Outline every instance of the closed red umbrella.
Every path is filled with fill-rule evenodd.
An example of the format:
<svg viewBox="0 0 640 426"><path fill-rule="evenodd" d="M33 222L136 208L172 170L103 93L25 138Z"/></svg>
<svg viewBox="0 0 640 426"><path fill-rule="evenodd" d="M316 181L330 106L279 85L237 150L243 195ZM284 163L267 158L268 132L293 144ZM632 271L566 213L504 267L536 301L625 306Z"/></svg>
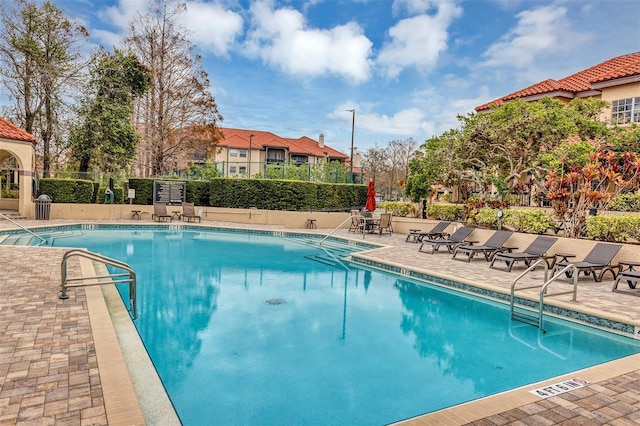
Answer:
<svg viewBox="0 0 640 426"><path fill-rule="evenodd" d="M370 211L374 211L376 208L376 204L375 195L376 193L374 187L374 183L371 179L368 185L368 187L367 202L366 200L365 210Z"/></svg>

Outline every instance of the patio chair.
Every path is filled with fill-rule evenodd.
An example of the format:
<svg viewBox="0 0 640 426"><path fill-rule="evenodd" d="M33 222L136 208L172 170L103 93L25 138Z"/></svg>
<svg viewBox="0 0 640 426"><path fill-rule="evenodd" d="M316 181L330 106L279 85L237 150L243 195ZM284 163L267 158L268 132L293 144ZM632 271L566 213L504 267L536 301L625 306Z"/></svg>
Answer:
<svg viewBox="0 0 640 426"><path fill-rule="evenodd" d="M380 219L377 225L376 225L378 233L379 231L380 236L385 232L387 232L390 236L393 232L392 223L392 213L384 213L380 215Z"/></svg>
<svg viewBox="0 0 640 426"><path fill-rule="evenodd" d="M154 203L154 212L152 215L152 219L155 221L165 221L167 220L172 221L172 215L167 213L166 204L160 203Z"/></svg>
<svg viewBox="0 0 640 426"><path fill-rule="evenodd" d="M364 224L361 219L362 218L357 210L352 210L351 213L351 221L350 226L348 232L359 232L363 229Z"/></svg>
<svg viewBox="0 0 640 426"><path fill-rule="evenodd" d="M459 246L454 250L452 258L458 260L466 260L468 263L474 257L476 253L482 253L484 256L486 261L491 261L494 255L500 251L504 251L513 249L504 246L507 240L512 236L513 232L511 231L495 231L485 242L483 245L474 245L472 244ZM467 256L466 258L457 258L458 253L461 253Z"/></svg>
<svg viewBox="0 0 640 426"><path fill-rule="evenodd" d="M194 203L189 203L183 202L182 205L183 212L182 213L182 220L187 219L187 222L196 221L196 219L199 224L201 221L201 216L200 214L196 214L195 209Z"/></svg>
<svg viewBox="0 0 640 426"><path fill-rule="evenodd" d="M612 260L623 245L617 244L597 243L582 261L576 262L572 262L567 259L573 256L556 252L556 257L562 257L561 261L555 263L552 275L554 276L566 266L572 263L577 269L579 275L581 271L585 275L593 274L594 282L600 282L607 271L611 272L614 278L616 278L616 273L614 269L618 265L612 265ZM572 278L572 270L568 269L565 274L568 278Z"/></svg>
<svg viewBox="0 0 640 426"><path fill-rule="evenodd" d="M503 251L495 254L491 262L490 267L493 268L496 261L504 261L510 272L514 264L520 261L524 262L528 268L532 262L540 259L544 259L550 268L554 266L553 260L549 265L549 259L555 259L555 256L546 254L550 247L557 241L557 237L538 236L521 252L513 252Z"/></svg>
<svg viewBox="0 0 640 426"><path fill-rule="evenodd" d="M452 223L447 221L441 221L434 226L431 230L427 231L421 231L415 230L410 232L407 236L406 241L410 241L411 237L413 242L417 243L422 242L425 237L428 239L447 238L449 237L449 233L445 232L446 228Z"/></svg>
<svg viewBox="0 0 640 426"><path fill-rule="evenodd" d="M473 232L474 228L468 227L460 227L447 238L424 239L418 250L418 251L432 254L438 251L440 247L445 246L450 254L459 246L464 244L468 244L472 243L465 239ZM431 247L431 251L424 251L422 247Z"/></svg>

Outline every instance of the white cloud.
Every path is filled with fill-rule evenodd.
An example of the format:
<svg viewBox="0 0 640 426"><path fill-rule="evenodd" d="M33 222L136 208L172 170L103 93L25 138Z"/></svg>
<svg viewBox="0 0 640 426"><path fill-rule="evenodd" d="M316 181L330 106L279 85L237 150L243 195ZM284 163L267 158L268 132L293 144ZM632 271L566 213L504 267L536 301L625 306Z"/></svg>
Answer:
<svg viewBox="0 0 640 426"><path fill-rule="evenodd" d="M423 71L428 71L434 67L440 54L446 50L449 36L447 28L454 19L462 14L462 9L454 3L449 1L433 2L418 2L426 4L417 5L415 0L402 2L404 7L411 5L413 11L421 10L433 4L437 4L437 14L433 15L423 14L402 20L389 29L390 42L386 43L378 56L377 61L386 76L392 78L397 77L404 68L414 66Z"/></svg>
<svg viewBox="0 0 640 426"><path fill-rule="evenodd" d="M277 67L287 73L298 76L319 76L327 73L340 76L359 84L369 79L371 63L368 58L371 53L372 42L364 35L361 27L353 22L337 26L327 30L307 28L304 16L299 11L289 8L273 9L272 2L260 1L253 4L250 9L253 28L247 34L245 49L247 55L260 58L269 65Z"/></svg>
<svg viewBox="0 0 640 426"><path fill-rule="evenodd" d="M242 34L243 28L243 20L240 15L215 3L189 2L187 5L187 13L181 16L181 23L192 32L191 37L191 41L197 45L201 50L211 52L217 55L226 55L238 36Z"/></svg>
<svg viewBox="0 0 640 426"><path fill-rule="evenodd" d="M348 103L344 103L336 108L328 117L346 121L351 125L352 113L346 110L356 108L356 130L360 131L404 137L418 137L433 133L433 124L427 120L424 111L419 108L409 108L395 112L392 116L371 111L372 105L355 105Z"/></svg>
<svg viewBox="0 0 640 426"><path fill-rule="evenodd" d="M137 16L138 12L143 14L148 9L149 1L147 0L119 0L117 5L108 7L105 12L106 20L111 24L121 29L126 29L131 21Z"/></svg>
<svg viewBox="0 0 640 426"><path fill-rule="evenodd" d="M186 14L178 15L178 22L190 31L189 37L191 41L204 51L219 55L225 55L243 30L243 21L241 16L231 10L226 9L218 3L207 3L199 1L186 2L187 10ZM119 0L117 5L108 7L101 13L102 19L116 28L117 32L102 29L98 30L91 30L92 36L107 46L119 44L127 31L130 23L140 15L144 15L149 9L149 0Z"/></svg>
<svg viewBox="0 0 640 426"><path fill-rule="evenodd" d="M487 58L483 65L492 66L513 66L519 68L528 68L535 62L539 55L557 54L559 50L569 50L585 39L585 35L570 30L566 7L549 6L521 12L517 15L518 25L500 40L489 47L483 56Z"/></svg>
<svg viewBox="0 0 640 426"><path fill-rule="evenodd" d="M109 49L113 46L118 46L122 43L123 35L110 31L98 29L91 29L90 32L92 39L95 39L99 41L99 43L107 49Z"/></svg>

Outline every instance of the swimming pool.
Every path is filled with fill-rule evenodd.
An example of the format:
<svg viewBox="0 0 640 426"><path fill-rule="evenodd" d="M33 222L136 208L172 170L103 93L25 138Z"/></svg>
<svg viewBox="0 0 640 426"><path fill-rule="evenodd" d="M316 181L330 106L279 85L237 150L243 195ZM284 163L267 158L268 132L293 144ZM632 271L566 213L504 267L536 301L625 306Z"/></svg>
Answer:
<svg viewBox="0 0 640 426"><path fill-rule="evenodd" d="M561 321L547 321L547 335L538 334L537 329L509 321L506 307L376 271L328 264L308 259L323 253L303 242L264 234L188 231L169 231L134 230L85 231L56 240L54 246L81 246L122 260L134 266L139 278L139 318L135 323L184 424L380 424L392 422L638 352L638 342Z"/></svg>

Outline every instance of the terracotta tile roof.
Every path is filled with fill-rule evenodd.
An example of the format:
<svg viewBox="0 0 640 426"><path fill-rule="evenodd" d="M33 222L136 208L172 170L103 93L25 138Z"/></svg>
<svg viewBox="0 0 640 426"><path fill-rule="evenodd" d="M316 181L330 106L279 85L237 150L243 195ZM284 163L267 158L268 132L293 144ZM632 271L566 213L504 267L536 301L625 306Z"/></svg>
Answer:
<svg viewBox="0 0 640 426"><path fill-rule="evenodd" d="M285 138L291 145L289 150L293 153L303 153L312 155L318 157L327 156L333 159L340 159L345 160L349 157L343 153L330 147L325 144L321 149L318 142L306 136L297 139ZM299 151L297 151L295 147L298 147Z"/></svg>
<svg viewBox="0 0 640 426"><path fill-rule="evenodd" d="M29 142L36 143L36 138L32 135L12 123L1 117L0 118L0 138Z"/></svg>
<svg viewBox="0 0 640 426"><path fill-rule="evenodd" d="M480 111L489 109L493 106L498 106L507 101L515 99L538 95L551 94L555 92L568 92L571 97L575 97L578 93L593 90L593 84L626 77L636 76L640 76L640 52L637 52L613 58L559 80L548 79L480 106L476 107L476 111Z"/></svg>
<svg viewBox="0 0 640 426"><path fill-rule="evenodd" d="M319 157L327 155L331 158L344 159L348 158L346 155L324 144L324 148L320 148L318 142L306 136L296 139L281 137L269 132L254 130L227 128L221 128L223 139L218 142L218 146L241 149L249 149L250 134L254 136L251 139L251 145L262 149L269 148L286 148L293 154L309 155Z"/></svg>

